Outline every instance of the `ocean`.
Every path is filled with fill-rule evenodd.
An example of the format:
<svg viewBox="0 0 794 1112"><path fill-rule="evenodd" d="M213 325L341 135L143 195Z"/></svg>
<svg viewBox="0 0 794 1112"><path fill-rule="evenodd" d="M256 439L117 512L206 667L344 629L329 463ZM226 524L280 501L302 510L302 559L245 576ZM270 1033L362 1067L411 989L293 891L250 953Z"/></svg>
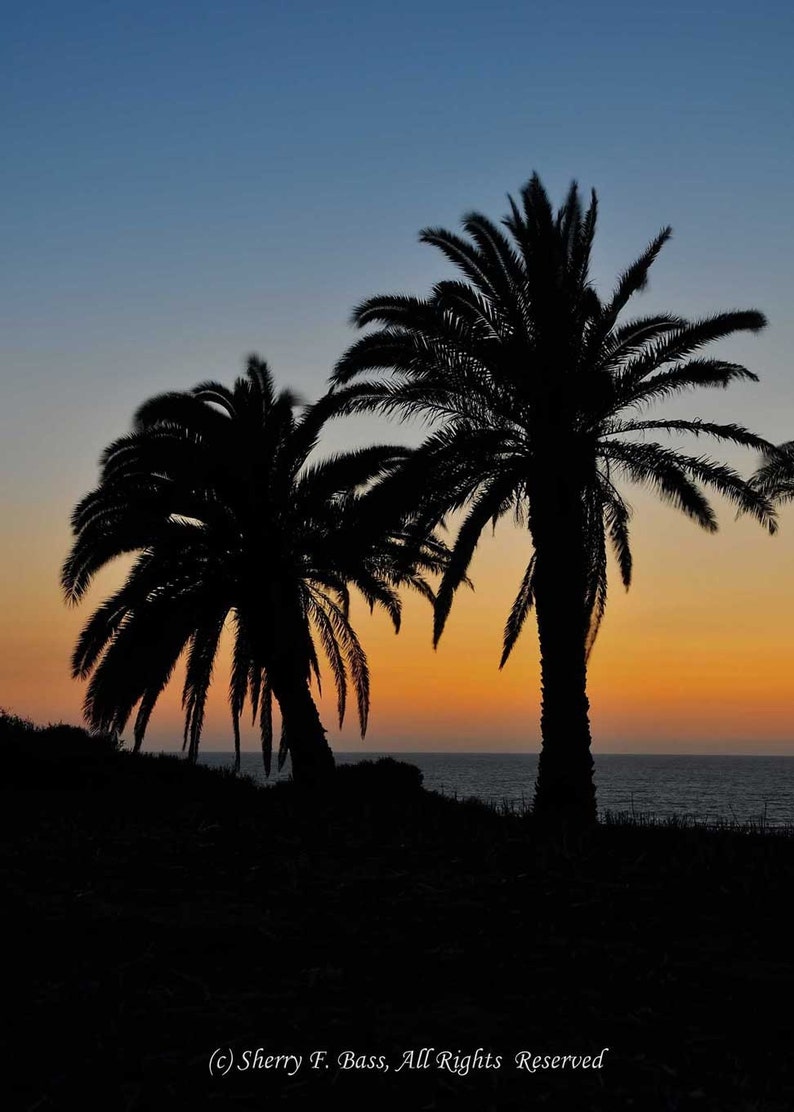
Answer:
<svg viewBox="0 0 794 1112"><path fill-rule="evenodd" d="M594 759L599 812L644 814L663 818L674 816L709 822L763 822L769 826L794 826L794 757L764 756L703 756L596 754ZM335 753L339 765L389 755L420 767L426 788L462 799L473 797L492 804L521 807L531 802L537 767L537 754L423 753ZM241 772L265 783L261 754L253 752L242 753ZM233 758L229 752L203 752L200 762L217 767L230 766ZM271 782L289 777L288 764L281 774L271 773Z"/></svg>

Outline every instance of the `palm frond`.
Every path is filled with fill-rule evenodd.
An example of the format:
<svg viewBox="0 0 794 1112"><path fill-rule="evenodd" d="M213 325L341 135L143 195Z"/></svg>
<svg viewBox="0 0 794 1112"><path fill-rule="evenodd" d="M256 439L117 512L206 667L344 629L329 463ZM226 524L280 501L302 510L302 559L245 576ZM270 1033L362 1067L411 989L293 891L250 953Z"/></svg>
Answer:
<svg viewBox="0 0 794 1112"><path fill-rule="evenodd" d="M529 561L505 626L503 638L503 649L499 665L501 670L505 665L523 628L527 616L534 603L534 576L537 556L533 553Z"/></svg>
<svg viewBox="0 0 794 1112"><path fill-rule="evenodd" d="M740 425L733 423L723 424L705 421L698 418L688 419L634 421L616 422L610 429L607 435L654 431L690 434L694 436L707 436L714 439L733 443L765 452L771 447L768 441Z"/></svg>
<svg viewBox="0 0 794 1112"><path fill-rule="evenodd" d="M483 530L489 522L502 514L512 499L513 491L511 482L495 481L485 487L473 497L470 508L459 530L446 568L436 594L434 620L433 643L437 645L445 626L456 590L465 579L473 554Z"/></svg>

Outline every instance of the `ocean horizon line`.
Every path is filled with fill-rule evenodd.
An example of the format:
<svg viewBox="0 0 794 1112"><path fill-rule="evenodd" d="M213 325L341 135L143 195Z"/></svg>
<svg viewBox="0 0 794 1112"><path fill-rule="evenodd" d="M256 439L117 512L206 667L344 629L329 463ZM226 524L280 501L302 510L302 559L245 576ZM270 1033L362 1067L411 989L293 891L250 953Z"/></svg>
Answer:
<svg viewBox="0 0 794 1112"><path fill-rule="evenodd" d="M334 755L341 757L374 757L389 756L393 757L422 756L514 757L539 756L540 750L472 750L468 749L454 750L421 749L411 750L353 750L333 749ZM622 751L592 751L594 758L615 757L645 758L643 757L712 758L719 759L727 757L748 758L794 758L794 742L792 742L792 750L788 752L774 751L750 752L678 751L660 750L636 752ZM200 751L199 755L228 756L233 758L234 754L232 749L208 749ZM167 755L177 755L182 752L181 748L149 750ZM255 747L241 749L241 755L261 755L261 750Z"/></svg>

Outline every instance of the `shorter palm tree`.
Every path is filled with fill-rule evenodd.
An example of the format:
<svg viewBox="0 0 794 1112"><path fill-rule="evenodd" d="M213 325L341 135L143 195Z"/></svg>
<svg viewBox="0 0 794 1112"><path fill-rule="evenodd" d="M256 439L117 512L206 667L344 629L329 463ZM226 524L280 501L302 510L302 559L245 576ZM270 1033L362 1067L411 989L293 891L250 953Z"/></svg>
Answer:
<svg viewBox="0 0 794 1112"><path fill-rule="evenodd" d="M424 575L443 571L446 549L433 536L415 539L379 493L379 482L405 460L406 448L376 446L308 462L331 408L326 397L296 417L296 398L286 390L277 394L267 365L253 355L232 389L211 381L188 392L167 393L147 401L136 414L132 433L113 442L102 456L100 484L76 506L72 520L75 539L61 576L68 601L81 601L98 570L126 552L137 556L126 581L89 617L71 660L75 677L90 678L83 711L93 728L122 732L134 710L134 750L140 749L152 711L182 654L186 653L184 746L193 762L197 758L208 692L222 632L227 623L233 632L233 657L229 693L237 769L240 762L240 721L246 699L259 723L266 772L270 772L273 740L272 705L275 698L283 718L278 767L290 753L294 780L309 784L324 780L334 769L334 761L311 689L312 676L320 686L319 646L324 653L336 687L339 724L344 720L349 686L354 691L362 737L366 731L370 694L367 658L349 619L350 590L355 587L371 607L382 607L399 630L401 607L398 589L407 586L434 600Z"/></svg>

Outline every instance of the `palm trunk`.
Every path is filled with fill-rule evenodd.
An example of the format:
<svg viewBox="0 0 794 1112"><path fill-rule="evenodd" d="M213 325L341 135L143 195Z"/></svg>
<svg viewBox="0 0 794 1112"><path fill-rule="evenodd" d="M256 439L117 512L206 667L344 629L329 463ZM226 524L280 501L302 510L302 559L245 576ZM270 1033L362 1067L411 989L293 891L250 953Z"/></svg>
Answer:
<svg viewBox="0 0 794 1112"><path fill-rule="evenodd" d="M268 670L274 695L279 705L282 717L284 739L291 758L293 781L302 786L316 786L328 782L335 770L335 763L332 751L326 740L326 733L310 691L308 680L299 670L286 668L283 663Z"/></svg>
<svg viewBox="0 0 794 1112"><path fill-rule="evenodd" d="M588 700L586 690L586 635L589 616L586 609L586 541L581 503L575 486L558 483L553 500L535 499L531 523L536 556L535 594L541 662L541 727L542 743L535 793L534 813L545 824L568 828L592 825L596 820L596 809Z"/></svg>
<svg viewBox="0 0 794 1112"><path fill-rule="evenodd" d="M311 648L302 608L292 583L273 577L265 598L261 600L262 620L259 645L261 658L265 663L270 688L279 706L282 719L282 737L291 758L292 776L296 784L309 787L327 783L335 771L335 763L309 684L309 665Z"/></svg>

